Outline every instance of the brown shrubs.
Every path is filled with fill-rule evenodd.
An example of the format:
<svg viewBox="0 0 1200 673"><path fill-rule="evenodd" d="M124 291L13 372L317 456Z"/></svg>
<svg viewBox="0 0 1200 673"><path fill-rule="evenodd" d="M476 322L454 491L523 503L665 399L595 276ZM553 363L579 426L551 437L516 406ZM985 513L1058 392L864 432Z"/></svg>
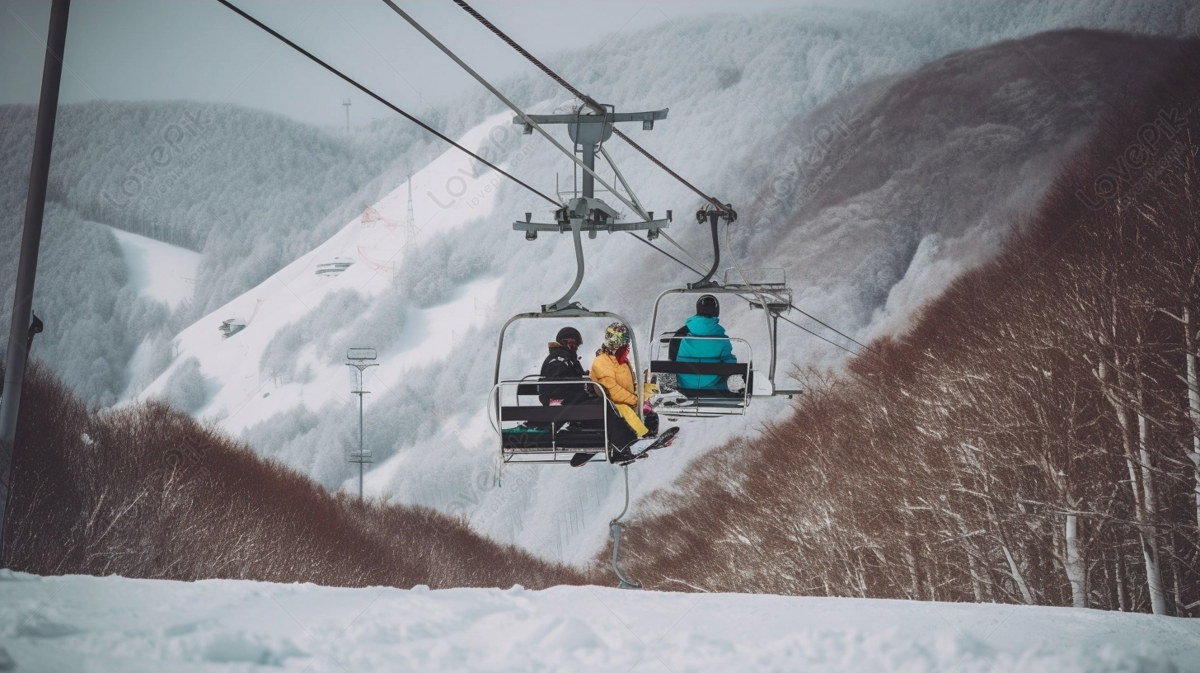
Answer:
<svg viewBox="0 0 1200 673"><path fill-rule="evenodd" d="M909 335L877 342L836 376L812 372L794 416L728 451L714 451L662 499L661 513L633 523L625 545L630 575L659 588L1087 606L1180 615L1197 614L1200 598L1200 195L1200 43L1184 42L1169 69L1135 101L1101 119L1092 140L1057 180L1032 220L993 262L965 275L926 307Z"/></svg>
<svg viewBox="0 0 1200 673"><path fill-rule="evenodd" d="M533 587L584 581L574 570L541 561L522 551L483 539L459 522L429 509L360 503L344 494L330 494L300 474L261 458L219 432L161 404L150 403L92 414L41 366L29 370L21 406L5 552L7 568L42 574L75 573L184 580L227 578L349 586L384 585L403 587L513 586L514 582Z"/></svg>

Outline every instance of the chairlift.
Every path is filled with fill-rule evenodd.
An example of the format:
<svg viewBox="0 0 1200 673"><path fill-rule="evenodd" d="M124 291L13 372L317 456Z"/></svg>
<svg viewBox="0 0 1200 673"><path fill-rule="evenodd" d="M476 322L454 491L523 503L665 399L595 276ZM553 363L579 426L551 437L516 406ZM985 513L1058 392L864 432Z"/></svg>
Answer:
<svg viewBox="0 0 1200 673"><path fill-rule="evenodd" d="M725 379L732 376L741 376L744 384L740 394L718 389L691 390L676 388L674 395L660 395L653 403L668 417L696 417L703 418L744 414L753 397L790 396L800 394L801 390L779 389L775 383L777 358L777 330L779 315L791 310L792 298L784 269L727 269L721 281L713 280L720 265L719 220L725 218L727 226L736 220L736 214L730 207L723 211L711 207L697 212L697 222L709 224L712 233L713 262L707 274L699 281L664 291L656 299L651 319L652 345L648 373L656 381L664 379L663 375L691 374L720 376ZM763 310L768 346L768 362L765 374L754 368L753 351L748 341L739 337L727 337L734 345L741 344L748 356L735 363L676 362L661 356L675 339L719 339L723 338L695 336L677 337L673 331L659 332L659 315L664 299L673 295L705 295L737 295L747 302L751 308Z"/></svg>
<svg viewBox="0 0 1200 673"><path fill-rule="evenodd" d="M588 379L542 382L538 374L531 374L518 379L501 379L500 374L506 334L511 324L523 320L603 319L628 324L619 314L605 311L591 311L575 303L571 307L558 310L518 314L507 321L500 332L493 386L489 399L490 418L500 437L500 456L502 464L568 464L575 454L602 454L611 460L613 448L609 440L608 416L605 406L610 403L603 387ZM566 402L559 406L543 406L538 398L543 385L558 388L573 386L592 390L598 397L590 401ZM631 330L630 351L636 372L637 350ZM643 399L642 384L638 381L638 398Z"/></svg>
<svg viewBox="0 0 1200 673"><path fill-rule="evenodd" d="M506 332L515 321L527 320L608 318L630 326L630 352L638 400L636 410L640 418L643 414L644 391L635 332L630 322L614 312L590 310L571 299L582 283L585 271L582 232L594 239L601 230L609 233L643 231L652 241L673 219L669 210L666 219L658 220L642 209L631 189L601 145L612 135L614 122L641 121L645 130L653 129L653 121L666 118L667 110L639 113L617 113L608 105L603 115L582 114L577 106L573 114L521 115L512 120L531 133L533 125L566 124L576 152L583 159L571 158L585 168L580 193L554 212L554 223L535 223L527 212L523 221L514 222L513 229L524 232L527 240L535 241L539 233L571 233L576 261L576 274L573 284L561 298L535 312L518 314L507 321L499 334L492 391L489 396L489 418L500 439L500 468L509 463L568 464L575 454L604 454L610 463L614 457L608 420L610 401L602 387L589 380L541 382L539 374L501 381L500 377ZM594 387L599 396L599 402L545 406L522 403L530 397L537 397L542 385ZM609 523L614 542L612 566L622 588L641 588L625 576L618 567L620 536L629 502L628 465L624 465L626 508ZM633 207L643 221L623 222L623 215L594 195L597 180L626 205ZM629 197L621 195L595 175L595 158L598 152L610 165ZM539 425L530 429L529 421Z"/></svg>
<svg viewBox="0 0 1200 673"><path fill-rule="evenodd" d="M585 271L582 235L585 230L592 239L600 232L645 231L652 237L669 225L670 219L655 220L652 216L638 222L622 222L622 215L596 196L593 175L584 173L580 194L555 211L555 223L533 223L531 213L525 213L525 220L514 222L513 229L524 232L527 240L534 241L539 233L571 233L576 260L576 274L573 284L561 298L535 312L518 314L506 322L499 335L493 385L489 400L489 414L500 441L501 464L518 463L568 464L575 453L603 454L612 459L609 432L604 405L609 403L603 390L599 391L603 404L586 403L547 407L524 402L539 393L541 384L536 374L506 381L500 378L505 338L509 326L521 320L606 318L630 326L630 350L634 372L640 372L636 339L630 322L614 312L589 310L571 299L582 283ZM642 121L644 128L652 127L654 120L666 118L666 110L644 113L568 114L532 115L527 118L540 125L566 124L571 138L588 169L594 171L597 150L610 136L615 122ZM637 412L642 415L643 383L640 376L635 376L638 399ZM546 430L516 424L550 424ZM582 386L602 387L588 380L577 382ZM513 123L527 125L523 117L515 117ZM553 381L554 386L569 385L573 382ZM586 430L578 428L581 422L590 422ZM595 421L603 421L602 430L595 427ZM601 148L599 154L612 163ZM574 420L576 429L569 427Z"/></svg>

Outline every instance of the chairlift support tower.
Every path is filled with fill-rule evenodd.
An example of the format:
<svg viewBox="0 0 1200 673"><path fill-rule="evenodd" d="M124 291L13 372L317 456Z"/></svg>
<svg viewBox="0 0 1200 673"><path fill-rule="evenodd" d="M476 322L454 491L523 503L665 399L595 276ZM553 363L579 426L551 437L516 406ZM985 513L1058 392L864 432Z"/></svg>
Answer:
<svg viewBox="0 0 1200 673"><path fill-rule="evenodd" d="M363 501L364 464L368 464L372 462L371 452L364 450L364 424L363 419L364 397L369 391L364 390L363 380L365 370L378 365L376 361L377 353L374 348L351 348L347 350L346 365L357 369L356 388L350 392L359 397L359 448L357 452L351 452L348 462L359 465L359 494L360 502Z"/></svg>

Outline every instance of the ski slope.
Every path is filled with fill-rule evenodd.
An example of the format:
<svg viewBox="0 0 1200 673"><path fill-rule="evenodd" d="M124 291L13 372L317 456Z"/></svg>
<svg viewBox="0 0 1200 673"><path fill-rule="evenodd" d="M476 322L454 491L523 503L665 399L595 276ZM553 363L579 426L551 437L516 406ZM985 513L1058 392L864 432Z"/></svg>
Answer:
<svg viewBox="0 0 1200 673"><path fill-rule="evenodd" d="M169 308L174 309L192 296L201 255L197 252L109 226L108 228L116 238L128 271L128 285L139 294L167 304Z"/></svg>
<svg viewBox="0 0 1200 673"><path fill-rule="evenodd" d="M812 671L1005 673L1111 671L1158 673L1200 671L1200 621L1062 608L753 595L633 592L604 587L557 587L546 590L343 588L217 580L192 583L89 576L41 577L0 570L0 670L45 671L359 671L611 671L682 673L686 671Z"/></svg>
<svg viewBox="0 0 1200 673"><path fill-rule="evenodd" d="M315 412L326 405L350 402L353 379L341 358L331 361L320 357L316 346L310 343L295 355L295 367L312 372L307 380L282 382L261 369L263 352L280 330L302 320L332 294L344 290L368 299L393 289L392 279L404 263L404 249L489 214L495 195L490 172L477 175L471 159L453 148L412 176L414 194L431 193L432 186L454 180L468 193L484 196L440 209L423 201L421 211L434 214L409 231L405 223L410 188L407 180L346 225L338 233L250 290L183 330L176 339L179 355L171 366L139 395L140 400L159 397L175 368L191 357L197 358L208 383L209 399L196 416L221 422L234 435L284 409L302 407ZM498 285L496 280L482 280L467 287L454 302L408 315L399 344L379 353L378 368L371 371L365 381L385 389L393 387L411 366L447 356L457 336L475 324L480 316L472 307L490 304ZM461 138L463 145L477 148L486 141L488 129L507 122L508 115L493 115ZM245 319L247 328L226 339L217 329L224 319ZM318 268L337 259L354 260L353 264L337 275L319 275ZM337 316L343 328L363 316L349 309ZM337 342L343 337L336 328L327 336ZM340 348L375 345L348 341Z"/></svg>

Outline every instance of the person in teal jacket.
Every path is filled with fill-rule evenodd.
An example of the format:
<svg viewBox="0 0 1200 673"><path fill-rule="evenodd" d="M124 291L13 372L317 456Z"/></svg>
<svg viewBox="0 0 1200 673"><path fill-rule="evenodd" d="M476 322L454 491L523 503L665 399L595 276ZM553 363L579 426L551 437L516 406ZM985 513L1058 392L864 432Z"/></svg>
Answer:
<svg viewBox="0 0 1200 673"><path fill-rule="evenodd" d="M714 295L703 295L697 300L696 313L686 321L685 326L675 333L676 337L696 336L710 338L700 339L676 338L670 342L670 358L677 362L718 363L737 363L736 357L732 354L732 345L719 321L719 303ZM726 391L726 377L714 375L678 374L678 388L690 390L717 390Z"/></svg>

